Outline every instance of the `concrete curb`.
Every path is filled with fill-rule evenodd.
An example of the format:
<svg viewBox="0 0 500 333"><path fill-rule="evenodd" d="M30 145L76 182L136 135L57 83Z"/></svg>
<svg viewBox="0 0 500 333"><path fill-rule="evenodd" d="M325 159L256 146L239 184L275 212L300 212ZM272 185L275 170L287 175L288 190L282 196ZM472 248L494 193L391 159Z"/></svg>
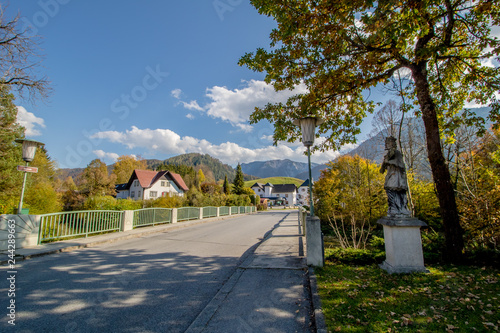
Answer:
<svg viewBox="0 0 500 333"><path fill-rule="evenodd" d="M35 248L28 248L16 249L15 258L16 262L22 261L33 258L65 252L69 252L77 250L115 242L130 239L142 237L158 233L166 232L206 223L229 219L251 214L257 214L257 212L233 215L180 222L173 224L167 224L143 227L124 232L116 232L103 235L93 236L86 238L80 238L44 244ZM0 259L0 266L8 264L9 260ZM7 256L7 253L0 253L2 257ZM19 252L24 253L26 254L19 254Z"/></svg>
<svg viewBox="0 0 500 333"><path fill-rule="evenodd" d="M321 301L318 293L317 284L317 279L313 267L308 267L308 273L311 291L311 297L312 309L313 311L316 330L317 333L328 333L323 312L321 306Z"/></svg>

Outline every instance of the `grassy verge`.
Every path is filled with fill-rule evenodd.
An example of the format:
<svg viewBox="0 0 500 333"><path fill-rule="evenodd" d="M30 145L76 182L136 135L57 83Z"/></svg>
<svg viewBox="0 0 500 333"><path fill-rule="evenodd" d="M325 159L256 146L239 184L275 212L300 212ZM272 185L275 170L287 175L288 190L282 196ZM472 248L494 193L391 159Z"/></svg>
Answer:
<svg viewBox="0 0 500 333"><path fill-rule="evenodd" d="M425 266L430 270L430 274L388 274L373 263L358 265L327 261L324 268L315 270L318 280L318 288L328 330L334 332L491 332L500 332L500 269L461 266Z"/></svg>

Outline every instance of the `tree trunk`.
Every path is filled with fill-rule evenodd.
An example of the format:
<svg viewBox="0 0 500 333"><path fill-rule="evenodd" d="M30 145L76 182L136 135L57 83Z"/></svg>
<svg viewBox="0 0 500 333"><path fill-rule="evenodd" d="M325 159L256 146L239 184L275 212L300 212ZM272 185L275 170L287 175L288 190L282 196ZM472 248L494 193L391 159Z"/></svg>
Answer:
<svg viewBox="0 0 500 333"><path fill-rule="evenodd" d="M452 184L449 170L443 155L441 144L439 126L434 102L432 99L427 78L427 62L424 62L412 67L412 76L414 80L417 94L417 98L422 112L422 116L425 127L428 156L440 206L440 210L445 234L447 255L449 260L453 262L459 262L462 258L462 251L464 246L463 239L463 231L460 225L454 190Z"/></svg>

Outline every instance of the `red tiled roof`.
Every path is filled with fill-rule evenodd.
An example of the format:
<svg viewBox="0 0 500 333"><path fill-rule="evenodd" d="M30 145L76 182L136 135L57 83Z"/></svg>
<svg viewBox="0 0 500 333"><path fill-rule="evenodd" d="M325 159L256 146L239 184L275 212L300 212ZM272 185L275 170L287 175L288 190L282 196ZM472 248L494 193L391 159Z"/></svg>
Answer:
<svg viewBox="0 0 500 333"><path fill-rule="evenodd" d="M154 179L158 172L154 171L146 170L140 170L136 169L134 171L141 186L141 187L146 188L150 187L152 184L152 180Z"/></svg>
<svg viewBox="0 0 500 333"><path fill-rule="evenodd" d="M127 185L127 188L130 188L133 180L138 179L141 187L145 188L149 188L155 183L163 176L167 177L172 179L180 189L184 191L188 191L189 189L180 175L169 171L159 171L159 172L148 170L143 170L135 169Z"/></svg>
<svg viewBox="0 0 500 333"><path fill-rule="evenodd" d="M175 173L169 171L169 173L173 179L177 184L179 188L180 188L184 191L188 191L189 189L185 183L183 179L179 174Z"/></svg>

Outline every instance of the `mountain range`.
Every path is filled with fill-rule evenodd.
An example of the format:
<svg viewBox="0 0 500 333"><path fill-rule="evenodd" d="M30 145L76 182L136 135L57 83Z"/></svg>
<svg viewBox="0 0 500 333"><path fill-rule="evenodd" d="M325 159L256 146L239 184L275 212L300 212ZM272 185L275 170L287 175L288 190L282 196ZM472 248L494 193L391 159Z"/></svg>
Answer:
<svg viewBox="0 0 500 333"><path fill-rule="evenodd" d="M259 161L247 163L242 163L241 166L243 173L259 177L259 178L276 177L292 177L302 179L306 179L308 176L305 178L301 177L297 177L297 175L309 172L308 171L308 164L306 163L292 161L288 159L280 160ZM313 168L314 167L319 165L315 163L312 163Z"/></svg>
<svg viewBox="0 0 500 333"><path fill-rule="evenodd" d="M171 164L192 166L196 170L201 169L208 179L223 180L226 175L231 183L236 175L236 170L230 166L207 154L190 153L177 156L164 160L152 159L146 160L149 169L154 169L163 164ZM304 180L309 179L307 163L292 161L288 159L278 160L259 161L241 164L242 170L245 175L245 180L270 177L292 177ZM352 156L358 155L379 164L382 162L384 154L384 138L389 135L381 131L371 137L363 142L356 148L344 154ZM423 132L423 121L419 118L408 118L405 122L402 132L402 138L407 138L414 135L416 140L420 140L423 147L426 138ZM431 176L427 158L425 151L417 156L413 166L415 169L419 168L419 174ZM61 169L59 178L64 179L68 176L72 176L74 179L85 169L81 168L74 169ZM322 170L326 169L328 165L312 163L312 176L315 180L319 179ZM486 119L489 108L474 109L474 113L478 116ZM114 165L108 165L108 172L112 171ZM488 127L492 124L486 120L486 126Z"/></svg>

